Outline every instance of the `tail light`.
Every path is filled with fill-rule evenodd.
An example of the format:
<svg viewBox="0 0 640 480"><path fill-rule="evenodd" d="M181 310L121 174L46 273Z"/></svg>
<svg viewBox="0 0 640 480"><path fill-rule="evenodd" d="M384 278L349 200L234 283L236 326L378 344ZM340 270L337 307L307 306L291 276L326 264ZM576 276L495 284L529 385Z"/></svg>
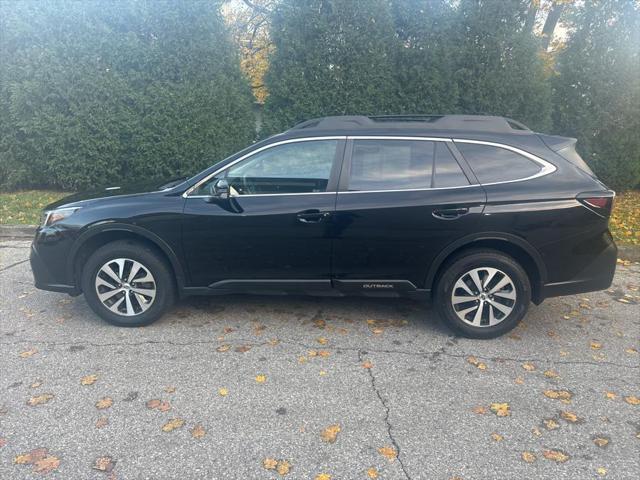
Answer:
<svg viewBox="0 0 640 480"><path fill-rule="evenodd" d="M581 202L586 207L601 216L608 218L612 211L615 192L608 190L607 191L593 192L585 192L581 193L577 196L577 200Z"/></svg>

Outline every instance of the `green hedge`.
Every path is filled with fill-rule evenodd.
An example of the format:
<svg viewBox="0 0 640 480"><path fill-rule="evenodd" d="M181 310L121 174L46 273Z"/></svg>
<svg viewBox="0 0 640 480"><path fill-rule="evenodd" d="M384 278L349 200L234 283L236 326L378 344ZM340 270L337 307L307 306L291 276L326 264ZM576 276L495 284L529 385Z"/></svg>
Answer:
<svg viewBox="0 0 640 480"><path fill-rule="evenodd" d="M0 188L43 186L76 189L156 177L170 177L193 173L250 143L255 135L251 92L239 68L237 53L227 36L217 2L209 0L178 2L171 0L83 0L21 0L21 2L1 2L0 15L2 77L0 89Z"/></svg>

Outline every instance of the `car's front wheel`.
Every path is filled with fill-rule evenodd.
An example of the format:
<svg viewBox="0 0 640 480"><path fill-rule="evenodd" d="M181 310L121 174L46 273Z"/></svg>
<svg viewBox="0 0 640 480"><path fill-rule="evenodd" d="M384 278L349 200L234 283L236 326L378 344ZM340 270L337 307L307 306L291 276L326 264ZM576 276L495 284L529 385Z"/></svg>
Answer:
<svg viewBox="0 0 640 480"><path fill-rule="evenodd" d="M453 330L467 337L484 339L497 337L513 329L521 320L527 312L531 299L531 290L529 278L523 268L511 257L500 252L489 250L475 250L455 259L448 265L438 281L435 301L440 315Z"/></svg>
<svg viewBox="0 0 640 480"><path fill-rule="evenodd" d="M100 248L90 256L82 271L82 287L87 303L97 314L109 323L119 326L135 327L148 325L156 320L170 307L174 300L175 288L170 269L162 257L149 247L132 241L115 241Z"/></svg>

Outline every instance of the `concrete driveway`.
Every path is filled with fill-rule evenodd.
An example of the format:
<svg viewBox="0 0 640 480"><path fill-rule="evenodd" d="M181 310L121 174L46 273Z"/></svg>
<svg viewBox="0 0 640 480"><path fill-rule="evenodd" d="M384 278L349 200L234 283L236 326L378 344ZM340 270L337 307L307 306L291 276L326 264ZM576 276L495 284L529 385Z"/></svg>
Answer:
<svg viewBox="0 0 640 480"><path fill-rule="evenodd" d="M200 298L183 301L154 326L138 329L115 328L104 323L91 312L83 299L34 290L28 262L29 244L23 241L0 242L0 479L38 478L83 479L499 479L625 479L640 478L640 264L620 265L611 291L549 300L539 307L532 306L526 321L510 335L493 341L477 341L454 337L440 323L434 310L408 300L277 297Z"/></svg>

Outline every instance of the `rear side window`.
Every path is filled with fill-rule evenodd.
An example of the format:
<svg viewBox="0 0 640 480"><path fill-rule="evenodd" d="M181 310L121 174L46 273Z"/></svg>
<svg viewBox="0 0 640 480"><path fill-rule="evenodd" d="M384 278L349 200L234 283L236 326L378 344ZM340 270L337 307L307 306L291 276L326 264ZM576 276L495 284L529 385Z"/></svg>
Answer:
<svg viewBox="0 0 640 480"><path fill-rule="evenodd" d="M355 140L354 142L349 181L349 190L353 191L376 190L397 190L430 188L434 154L434 142L417 140L392 140L376 139L374 140Z"/></svg>
<svg viewBox="0 0 640 480"><path fill-rule="evenodd" d="M465 158L480 182L481 183L488 183L510 181L522 179L532 176L540 172L541 166L537 163L517 153L507 149L488 145L458 142L455 143L457 147Z"/></svg>

